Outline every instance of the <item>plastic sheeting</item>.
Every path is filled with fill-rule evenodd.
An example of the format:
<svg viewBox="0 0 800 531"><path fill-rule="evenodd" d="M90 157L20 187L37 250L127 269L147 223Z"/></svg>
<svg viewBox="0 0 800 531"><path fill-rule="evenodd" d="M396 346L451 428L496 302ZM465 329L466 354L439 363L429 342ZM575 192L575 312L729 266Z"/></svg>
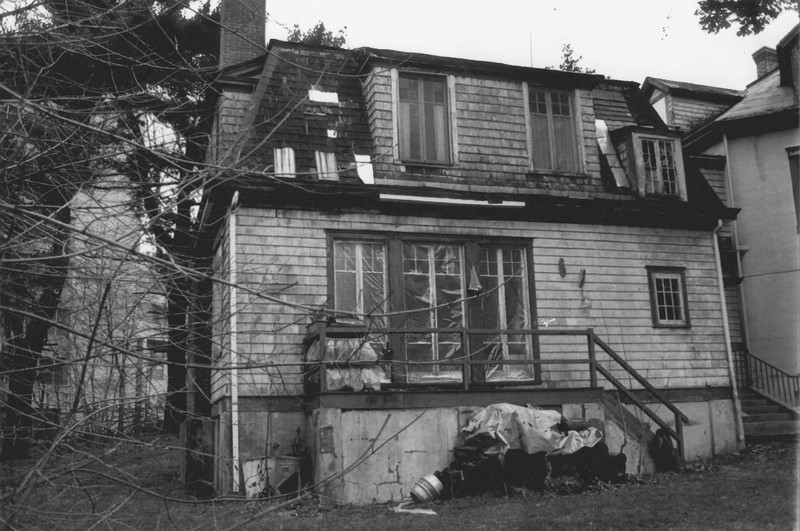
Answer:
<svg viewBox="0 0 800 531"><path fill-rule="evenodd" d="M520 449L529 455L544 451L548 455L563 455L573 453L584 447L592 447L601 440L602 434L592 427L581 431L570 430L566 435L557 430L557 426L561 421L561 413L557 411L526 407L505 403L501 403L488 406L475 415L463 430L466 441L478 437L486 437L496 440L495 444L486 449L484 453L497 456L502 458L509 449Z"/></svg>
<svg viewBox="0 0 800 531"><path fill-rule="evenodd" d="M323 360L343 363L342 367L330 367L326 369L326 381L328 390L338 390L349 388L356 392L368 388L380 390L382 384L390 381L381 367L377 364L378 356L371 343L363 338L327 338ZM319 361L320 342L316 341L309 349L306 357L307 361ZM365 366L349 367L344 364L348 362L377 362L372 366Z"/></svg>

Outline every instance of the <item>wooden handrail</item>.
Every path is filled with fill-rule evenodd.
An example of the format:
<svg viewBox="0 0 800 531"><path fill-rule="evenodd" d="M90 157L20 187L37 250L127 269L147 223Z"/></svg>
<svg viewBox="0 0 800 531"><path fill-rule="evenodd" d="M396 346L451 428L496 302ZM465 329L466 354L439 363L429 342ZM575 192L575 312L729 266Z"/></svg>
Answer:
<svg viewBox="0 0 800 531"><path fill-rule="evenodd" d="M445 365L462 367L462 385L465 390L469 390L471 381L472 366L503 364L508 365L532 365L541 366L553 364L563 365L584 364L588 362L590 386L596 389L598 372L677 442L679 458L682 464L684 458L683 423L689 423L689 418L657 390L636 370L621 357L607 344L596 336L593 329L561 329L547 328L518 330L512 329L421 328L405 328L394 330L371 330L359 327L333 326L328 329L333 333L327 334L324 325L321 330L308 335L304 343L308 348L313 340L339 335L358 334L365 337L387 337L392 334L426 333L451 334L460 334L464 352L463 356L455 359L433 360L416 362L405 360L384 360L376 362L317 360L320 368L347 365L357 366L370 365L387 361L391 364L412 365ZM469 347L469 338L473 336L502 335L506 334L537 336L585 336L588 359L548 359L509 360L503 359L473 359ZM632 376L643 388L675 416L675 428L671 427L646 404L612 374L610 370L599 363L596 358L595 345L599 347L626 372ZM323 391L326 387L323 373L321 385Z"/></svg>
<svg viewBox="0 0 800 531"><path fill-rule="evenodd" d="M676 415L680 417L683 422L689 422L689 418L669 401L660 395L656 389L642 376L604 342L595 336L595 342L624 369L630 374L649 392Z"/></svg>

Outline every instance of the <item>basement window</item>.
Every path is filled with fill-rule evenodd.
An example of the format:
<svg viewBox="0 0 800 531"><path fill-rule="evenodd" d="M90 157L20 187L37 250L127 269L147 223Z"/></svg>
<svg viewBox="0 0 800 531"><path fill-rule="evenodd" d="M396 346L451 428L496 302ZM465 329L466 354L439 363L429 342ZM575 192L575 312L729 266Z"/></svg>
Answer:
<svg viewBox="0 0 800 531"><path fill-rule="evenodd" d="M685 269L668 267L647 267L653 326L661 328L688 328L690 325L685 283Z"/></svg>

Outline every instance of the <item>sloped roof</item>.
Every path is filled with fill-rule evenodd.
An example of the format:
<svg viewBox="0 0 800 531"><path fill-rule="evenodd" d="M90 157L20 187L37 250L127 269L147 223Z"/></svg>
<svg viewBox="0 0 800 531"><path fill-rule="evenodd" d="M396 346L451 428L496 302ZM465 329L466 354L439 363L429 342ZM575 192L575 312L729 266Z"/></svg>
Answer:
<svg viewBox="0 0 800 531"><path fill-rule="evenodd" d="M716 119L720 122L773 114L798 106L797 96L793 87L781 85L781 71L777 69L762 77L748 87L742 100Z"/></svg>
<svg viewBox="0 0 800 531"><path fill-rule="evenodd" d="M719 87L684 82L652 77L647 77L642 85L642 91L649 98L656 89L673 95L723 103L733 103L742 99L744 95L744 91Z"/></svg>
<svg viewBox="0 0 800 531"><path fill-rule="evenodd" d="M607 80L600 83L592 92L596 119L604 120L610 130L619 129L631 126L642 126L663 129L667 128L657 113L642 95L637 84L633 82Z"/></svg>
<svg viewBox="0 0 800 531"><path fill-rule="evenodd" d="M273 150L259 149L265 141L274 140L273 144L291 146L295 151L297 173L302 175L304 171L313 171L316 165L315 154L316 150L336 153L339 163L354 163L354 152L369 153L374 152L358 72L360 53L356 50L346 50L270 41L270 56L254 98L251 132L243 153L250 153L247 166L262 169L273 164ZM309 89L337 94L338 105L309 101ZM279 127L280 135L274 135Z"/></svg>

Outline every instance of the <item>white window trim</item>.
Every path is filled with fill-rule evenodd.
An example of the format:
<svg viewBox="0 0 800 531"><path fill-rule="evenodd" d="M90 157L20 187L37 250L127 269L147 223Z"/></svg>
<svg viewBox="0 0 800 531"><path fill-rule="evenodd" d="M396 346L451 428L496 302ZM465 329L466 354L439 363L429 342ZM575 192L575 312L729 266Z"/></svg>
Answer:
<svg viewBox="0 0 800 531"><path fill-rule="evenodd" d="M678 196L667 194L666 197L679 197L684 201L688 200L686 185L681 142L679 138L647 133L639 133L633 132L632 137L636 175L636 185L638 194L642 197L647 196L647 184L645 180L645 175L644 160L641 145L641 140L671 141L673 144L673 153L676 171L677 171Z"/></svg>
<svg viewBox="0 0 800 531"><path fill-rule="evenodd" d="M580 95L578 90L561 89L537 85L536 88L549 92L555 92L570 93L572 97L571 102L573 113L573 123L576 139L578 166L575 171L561 171L553 169L545 170L535 168L533 158L533 135L531 123L530 96L530 85L526 82L522 82L523 101L527 147L528 172L541 172L568 175L584 174L586 156L583 136L582 123L580 109Z"/></svg>
<svg viewBox="0 0 800 531"><path fill-rule="evenodd" d="M456 94L455 86L456 80L454 75L446 75L417 71L402 71L403 74L429 76L439 76L446 79L448 130L448 139L451 157L450 163L423 162L415 163L404 161L400 157L399 104L399 79L401 72L396 67L390 70L391 82L392 114L392 125L393 135L392 144L394 161L400 163L407 163L411 165L452 166L458 164L458 156Z"/></svg>

